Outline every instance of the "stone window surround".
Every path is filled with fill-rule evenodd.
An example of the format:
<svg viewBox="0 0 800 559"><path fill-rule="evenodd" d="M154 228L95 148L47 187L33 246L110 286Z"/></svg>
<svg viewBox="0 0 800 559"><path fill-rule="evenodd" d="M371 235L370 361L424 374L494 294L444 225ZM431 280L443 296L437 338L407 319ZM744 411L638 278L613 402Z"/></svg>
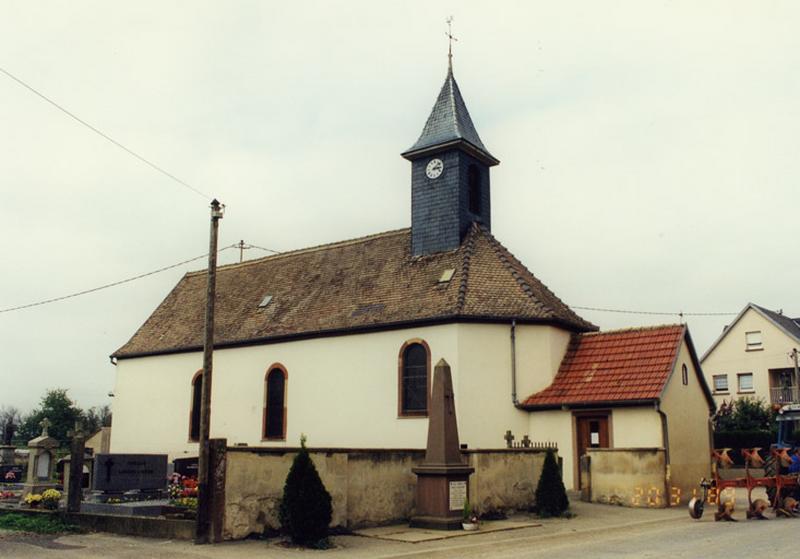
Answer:
<svg viewBox="0 0 800 559"><path fill-rule="evenodd" d="M264 378L264 399L262 421L262 441L286 441L287 422L288 410L287 403L288 381L288 372L285 366L280 363L274 363L267 368ZM280 371L284 375L283 396L283 410L282 433L280 437L267 437L268 400L268 379L270 374L276 370Z"/></svg>
<svg viewBox="0 0 800 559"><path fill-rule="evenodd" d="M715 394L729 394L728 374L726 373L712 375L713 390ZM724 379L724 388L720 387L718 389L717 382L718 377L720 379Z"/></svg>
<svg viewBox="0 0 800 559"><path fill-rule="evenodd" d="M430 348L426 341L420 338L412 338L403 343L398 354L397 408L397 416L399 419L424 418L428 418L428 409L430 401L431 383L431 353ZM402 398L403 390L404 355L407 348L414 344L419 344L425 349L426 355L426 365L427 387L426 392L428 404L424 412L412 412L404 410Z"/></svg>
<svg viewBox="0 0 800 559"><path fill-rule="evenodd" d="M745 332L746 351L761 351L765 348L763 346L762 333L759 329L755 331L749 331Z"/></svg>
<svg viewBox="0 0 800 559"><path fill-rule="evenodd" d="M755 393L753 381L753 372L744 372L742 373L737 373L737 394L751 394ZM742 378L748 376L750 377L750 388L742 388Z"/></svg>
<svg viewBox="0 0 800 559"><path fill-rule="evenodd" d="M189 410L188 433L188 442L193 443L199 442L199 437L193 437L193 422L195 406L195 389L196 383L202 383L202 377L203 369L199 369L193 376L190 385L190 401ZM199 413L198 413L198 421L197 430L199 435L200 424ZM201 390L201 399L202 397L202 388Z"/></svg>

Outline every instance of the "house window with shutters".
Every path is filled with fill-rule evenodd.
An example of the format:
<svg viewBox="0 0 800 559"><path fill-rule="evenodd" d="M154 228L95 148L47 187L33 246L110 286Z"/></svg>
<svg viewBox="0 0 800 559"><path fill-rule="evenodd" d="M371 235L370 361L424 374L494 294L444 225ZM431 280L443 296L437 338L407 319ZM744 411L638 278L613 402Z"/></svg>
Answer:
<svg viewBox="0 0 800 559"><path fill-rule="evenodd" d="M265 378L265 401L263 417L263 440L286 440L286 420L287 416L286 399L286 394L288 375L286 368L279 364L275 364L269 368Z"/></svg>
<svg viewBox="0 0 800 559"><path fill-rule="evenodd" d="M430 389L430 350L427 344L422 340L415 339L407 341L402 347L399 355L398 378L398 416L403 417L427 417Z"/></svg>

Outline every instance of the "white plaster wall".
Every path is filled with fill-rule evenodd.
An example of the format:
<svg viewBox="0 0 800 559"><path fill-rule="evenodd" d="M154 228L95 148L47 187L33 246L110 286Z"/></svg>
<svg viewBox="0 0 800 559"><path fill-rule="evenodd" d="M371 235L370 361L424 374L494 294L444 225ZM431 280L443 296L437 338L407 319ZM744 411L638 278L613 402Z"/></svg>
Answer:
<svg viewBox="0 0 800 559"><path fill-rule="evenodd" d="M630 408L615 408L612 413L612 438L612 448L630 448L663 447L661 417L653 407L634 407Z"/></svg>
<svg viewBox="0 0 800 559"><path fill-rule="evenodd" d="M556 440L545 431L529 432L528 413L516 409L511 402L510 324L455 324L219 350L215 352L212 400L211 437L227 437L229 444L296 446L303 432L312 447L395 448L424 448L427 438L427 418L398 418L397 413L398 354L403 343L412 338L423 338L430 346L432 368L443 357L451 366L461 441L471 448L500 448L506 445L502 435L510 428L519 441L526 433L533 440ZM117 366L112 452L168 452L172 458L197 453L197 443L188 442L192 376L203 366L201 352L120 360ZM518 397L524 398L538 386L548 386L560 362L570 336L555 328L545 326L517 326ZM265 373L276 362L288 370L287 395L287 440L278 442L261 440Z"/></svg>
<svg viewBox="0 0 800 559"><path fill-rule="evenodd" d="M729 393L713 393L717 406L724 400L728 401L744 396L761 398L770 403L769 384L769 369L786 368L793 367L793 361L787 354L798 345L796 341L779 329L775 325L753 309L748 309L740 319L727 333L710 354L705 357L701 364L708 386L714 391L713 374L728 374ZM737 373L753 372L754 389L752 393L738 393ZM750 331L762 331L762 350L747 351L745 334Z"/></svg>
<svg viewBox="0 0 800 559"><path fill-rule="evenodd" d="M529 413L518 409L512 403L510 324L458 324L459 370L453 372L460 440L471 448L495 448L505 446L504 433L511 429L518 442L526 434L533 440L537 440L529 431ZM532 325L517 325L516 329L517 397L521 400L551 383L560 363L569 340L569 334L550 326Z"/></svg>
<svg viewBox="0 0 800 559"><path fill-rule="evenodd" d="M427 436L427 418L397 418L398 354L404 342L412 338L423 338L431 348L432 366L443 357L449 362L454 372L458 371L457 330L453 324L421 328L218 350L214 356L211 437L226 437L229 444L244 443L249 445L298 446L301 433L307 434L310 447L424 448ZM114 403L114 434L111 452L167 452L172 457L197 453L197 443L188 442L188 429L191 400L191 379L202 364L201 352L119 360ZM280 362L288 371L287 394L287 437L285 442L261 442L265 375L270 366Z"/></svg>
<svg viewBox="0 0 800 559"><path fill-rule="evenodd" d="M709 424L710 411L708 401L704 394L691 360L688 348L685 341L681 347L673 373L663 393L661 407L667 417L669 445L669 456L671 472L671 485L680 489L683 495L690 495L693 489L697 489L700 478L710 476L710 466L711 438ZM683 385L681 370L683 363L688 367L688 384Z"/></svg>
<svg viewBox="0 0 800 559"><path fill-rule="evenodd" d="M563 459L563 481L566 489L571 490L575 488L577 483L577 476L573 430L573 421L571 412L559 410L549 410L529 413L529 435L532 440L556 442L558 446L558 453Z"/></svg>

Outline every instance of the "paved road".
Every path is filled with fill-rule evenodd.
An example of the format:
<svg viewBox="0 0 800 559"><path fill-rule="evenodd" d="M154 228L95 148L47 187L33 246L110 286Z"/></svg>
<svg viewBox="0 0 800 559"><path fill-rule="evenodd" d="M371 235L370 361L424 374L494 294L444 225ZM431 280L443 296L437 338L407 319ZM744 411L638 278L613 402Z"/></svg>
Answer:
<svg viewBox="0 0 800 559"><path fill-rule="evenodd" d="M50 558L178 559L245 558L350 557L354 558L427 557L446 559L479 557L514 558L546 557L550 559L581 557L604 558L609 557L696 557L729 559L733 557L768 557L794 553L800 519L775 519L767 521L742 521L735 523L716 523L709 514L700 521L691 521L684 510L646 510L575 503L576 518L569 520L548 520L539 527L477 535L416 544L386 541L356 536L335 537L336 548L328 551L314 551L286 548L273 541L253 541L231 542L215 546L195 546L190 543L140 538L118 537L107 534L74 535L57 538L30 536L0 532L0 557L17 559Z"/></svg>

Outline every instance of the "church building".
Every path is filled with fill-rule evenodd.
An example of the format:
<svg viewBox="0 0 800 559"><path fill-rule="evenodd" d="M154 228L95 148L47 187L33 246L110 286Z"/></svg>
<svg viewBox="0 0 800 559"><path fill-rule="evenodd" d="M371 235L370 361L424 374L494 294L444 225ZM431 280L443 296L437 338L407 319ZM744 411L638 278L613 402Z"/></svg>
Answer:
<svg viewBox="0 0 800 559"><path fill-rule="evenodd" d="M443 358L451 365L460 440L470 448L504 448L504 433L558 443L567 488L579 486L578 459L586 447L672 447L673 469L685 467L691 476L707 467L709 395L686 327L670 326L602 333L563 302L491 234L491 168L499 163L480 138L449 65L443 86L418 140L402 155L411 165L411 227L223 266L218 268L211 437L225 437L231 445L295 447L304 433L312 447L357 448L425 448L432 365ZM197 455L206 276L204 270L186 274L127 343L111 355L117 367L111 452L168 453L173 458Z"/></svg>

